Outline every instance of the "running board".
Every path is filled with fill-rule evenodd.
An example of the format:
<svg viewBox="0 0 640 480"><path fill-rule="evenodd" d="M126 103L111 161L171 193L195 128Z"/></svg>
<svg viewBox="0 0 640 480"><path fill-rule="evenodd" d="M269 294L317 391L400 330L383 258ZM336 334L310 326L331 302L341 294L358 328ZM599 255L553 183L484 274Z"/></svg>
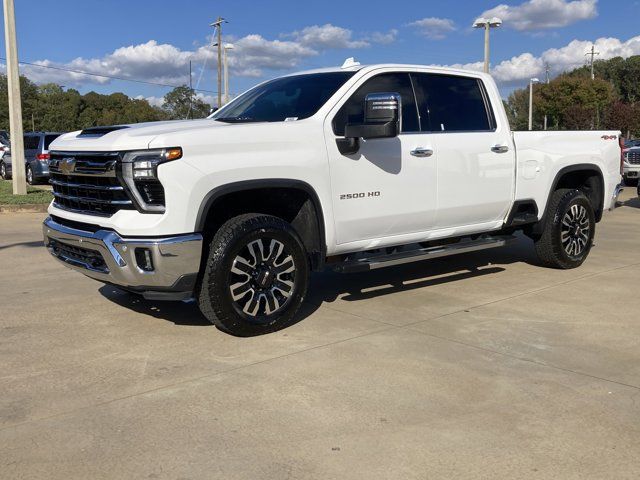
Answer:
<svg viewBox="0 0 640 480"><path fill-rule="evenodd" d="M340 273L352 273L369 271L381 268L454 255L500 247L504 246L517 239L509 234L502 236L486 236L476 240L472 240L462 241L455 244L422 248L388 254L375 255L371 257L354 260L350 260L333 266L333 270Z"/></svg>

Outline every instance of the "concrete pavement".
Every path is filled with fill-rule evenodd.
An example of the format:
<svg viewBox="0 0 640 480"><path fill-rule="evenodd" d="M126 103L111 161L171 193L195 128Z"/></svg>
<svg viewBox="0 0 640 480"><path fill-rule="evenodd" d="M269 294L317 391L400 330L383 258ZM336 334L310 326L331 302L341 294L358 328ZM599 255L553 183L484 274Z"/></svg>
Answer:
<svg viewBox="0 0 640 480"><path fill-rule="evenodd" d="M325 273L312 278L311 294L300 323L278 333L250 339L233 338L208 325L193 304L149 302L92 281L53 262L41 245L40 214L0 214L0 478L307 479L541 478L566 479L638 478L640 468L640 203L627 188L624 206L609 214L598 227L595 246L588 261L578 270L562 271L539 268L527 238L508 248L349 276Z"/></svg>

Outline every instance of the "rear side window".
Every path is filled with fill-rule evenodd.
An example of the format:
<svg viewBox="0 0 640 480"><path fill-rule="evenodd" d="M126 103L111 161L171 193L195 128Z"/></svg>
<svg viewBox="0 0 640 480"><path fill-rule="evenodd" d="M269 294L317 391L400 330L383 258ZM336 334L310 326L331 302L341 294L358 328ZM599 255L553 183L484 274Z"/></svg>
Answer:
<svg viewBox="0 0 640 480"><path fill-rule="evenodd" d="M399 93L401 97L402 109L402 132L419 132L419 125L416 105L410 78L408 73L388 73L376 76L366 81L349 99L341 108L333 120L333 130L336 135L343 136L346 123L362 123L364 120L364 101L367 94L374 93L386 93L390 92Z"/></svg>
<svg viewBox="0 0 640 480"><path fill-rule="evenodd" d="M59 135L55 134L57 135L46 135L45 137L44 146L44 150L48 150L50 145L55 139L59 137Z"/></svg>
<svg viewBox="0 0 640 480"><path fill-rule="evenodd" d="M420 116L422 130L435 132L478 131L493 131L495 127L495 121L489 105L486 93L479 79L474 78L434 74L419 74L412 74Z"/></svg>
<svg viewBox="0 0 640 480"><path fill-rule="evenodd" d="M27 150L34 150L38 149L40 137L38 136L28 135L30 136L24 136L24 148Z"/></svg>

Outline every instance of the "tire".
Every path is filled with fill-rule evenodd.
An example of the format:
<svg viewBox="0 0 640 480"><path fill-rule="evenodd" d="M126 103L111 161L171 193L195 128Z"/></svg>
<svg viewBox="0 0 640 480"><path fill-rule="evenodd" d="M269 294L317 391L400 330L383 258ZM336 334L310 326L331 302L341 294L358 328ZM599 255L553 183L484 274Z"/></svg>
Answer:
<svg viewBox="0 0 640 480"><path fill-rule="evenodd" d="M593 208L589 200L581 191L573 189L558 189L552 195L548 207L543 233L535 242L535 249L540 260L545 266L562 269L569 269L578 267L585 261L592 247L596 224Z"/></svg>
<svg viewBox="0 0 640 480"><path fill-rule="evenodd" d="M0 179L5 180L10 180L11 176L7 174L6 166L4 162L5 161L0 161Z"/></svg>
<svg viewBox="0 0 640 480"><path fill-rule="evenodd" d="M27 166L26 173L26 180L29 185L33 185L37 183L36 182L31 166Z"/></svg>
<svg viewBox="0 0 640 480"><path fill-rule="evenodd" d="M288 223L277 217L260 214L245 214L233 218L222 225L212 239L203 275L196 293L200 309L206 318L220 329L235 336L254 336L278 330L288 326L295 320L295 316L306 295L309 275L309 263L305 249L296 232Z"/></svg>

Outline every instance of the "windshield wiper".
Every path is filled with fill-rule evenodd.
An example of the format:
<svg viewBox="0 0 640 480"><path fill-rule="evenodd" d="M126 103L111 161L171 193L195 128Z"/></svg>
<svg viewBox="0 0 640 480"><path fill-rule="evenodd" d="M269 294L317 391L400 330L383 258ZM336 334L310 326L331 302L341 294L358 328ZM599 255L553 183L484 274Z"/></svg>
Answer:
<svg viewBox="0 0 640 480"><path fill-rule="evenodd" d="M251 117L245 117L240 116L236 117L227 117L215 118L216 121L220 121L230 123L238 123L251 122L255 122L259 121Z"/></svg>

